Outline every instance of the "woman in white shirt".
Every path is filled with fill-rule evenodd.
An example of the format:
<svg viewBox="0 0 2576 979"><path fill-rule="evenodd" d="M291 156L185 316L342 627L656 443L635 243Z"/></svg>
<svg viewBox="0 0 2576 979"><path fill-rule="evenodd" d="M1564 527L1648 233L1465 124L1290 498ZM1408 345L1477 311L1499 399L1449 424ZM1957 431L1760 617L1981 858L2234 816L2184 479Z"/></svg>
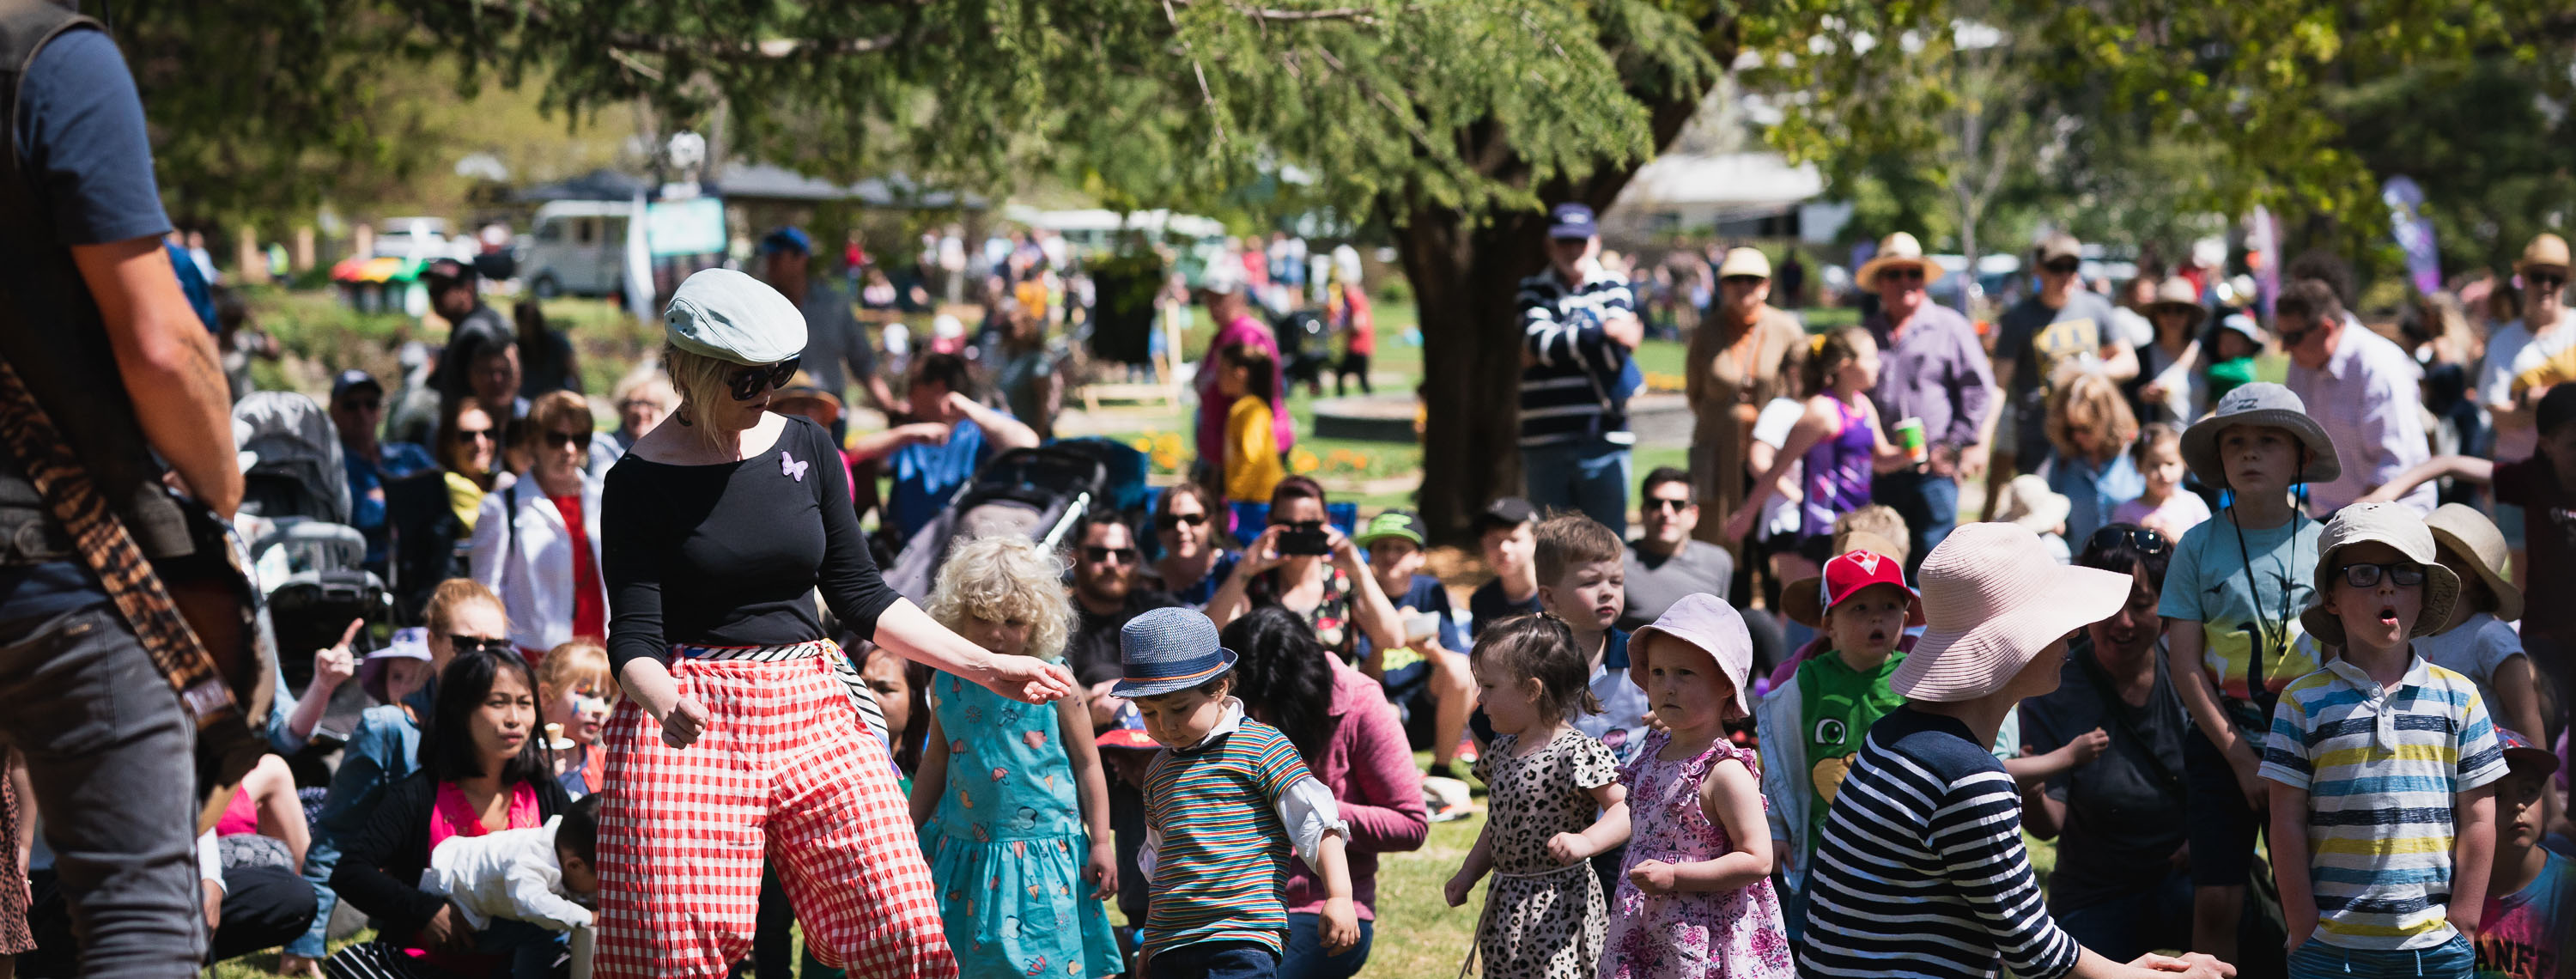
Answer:
<svg viewBox="0 0 2576 979"><path fill-rule="evenodd" d="M600 494L599 482L585 472L595 423L582 395L559 391L540 396L532 405L523 431L524 447L534 461L526 476L485 496L470 544L472 577L502 597L510 627L510 640L533 662L556 645L577 638L604 641L607 609L597 534Z"/></svg>

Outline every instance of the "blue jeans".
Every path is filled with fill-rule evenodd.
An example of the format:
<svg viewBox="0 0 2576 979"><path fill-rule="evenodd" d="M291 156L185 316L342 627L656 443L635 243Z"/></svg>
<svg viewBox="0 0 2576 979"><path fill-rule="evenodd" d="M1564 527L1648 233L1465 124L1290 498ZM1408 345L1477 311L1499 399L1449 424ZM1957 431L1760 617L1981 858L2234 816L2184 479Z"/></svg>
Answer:
<svg viewBox="0 0 2576 979"><path fill-rule="evenodd" d="M1958 486L1954 478L1923 472L1901 471L1877 476L1873 481L1872 502L1891 506L1907 523L1910 552L1906 568L1908 580L1912 581L1923 560L1956 527Z"/></svg>
<svg viewBox="0 0 2576 979"><path fill-rule="evenodd" d="M1627 494L1632 466L1631 446L1594 438L1521 449L1528 501L1542 511L1553 509L1582 512L1624 537L1627 526Z"/></svg>
<svg viewBox="0 0 2576 979"><path fill-rule="evenodd" d="M2113 961L2125 963L2157 949L2189 948L2192 939L2194 894L2189 873L2173 870L2147 889L2110 896L2083 907L2056 913L2059 927L2085 947Z"/></svg>
<svg viewBox="0 0 2576 979"><path fill-rule="evenodd" d="M2448 942L2436 947L2413 950L2382 950L2348 949L2327 945L2311 937L2291 953L2287 962L2290 979L2469 979L2474 975L2475 954L2471 943L2463 936L2456 936Z"/></svg>
<svg viewBox="0 0 2576 979"><path fill-rule="evenodd" d="M1353 947L1338 955L1327 955L1323 950L1320 937L1320 915L1311 913L1288 914L1289 928L1284 953L1276 969L1278 979L1350 979L1358 973L1367 961L1373 939L1373 921L1365 918L1358 921L1359 939Z"/></svg>
<svg viewBox="0 0 2576 979"><path fill-rule="evenodd" d="M339 857L335 841L328 832L317 827L312 830L302 876L312 884L316 899L316 913L306 932L284 947L283 952L318 961L328 957L326 943L329 924L337 903L336 893L327 885Z"/></svg>
<svg viewBox="0 0 2576 979"><path fill-rule="evenodd" d="M1146 967L1146 979L1277 979L1280 958L1265 946L1253 942L1229 941L1194 943L1164 950L1152 956Z"/></svg>

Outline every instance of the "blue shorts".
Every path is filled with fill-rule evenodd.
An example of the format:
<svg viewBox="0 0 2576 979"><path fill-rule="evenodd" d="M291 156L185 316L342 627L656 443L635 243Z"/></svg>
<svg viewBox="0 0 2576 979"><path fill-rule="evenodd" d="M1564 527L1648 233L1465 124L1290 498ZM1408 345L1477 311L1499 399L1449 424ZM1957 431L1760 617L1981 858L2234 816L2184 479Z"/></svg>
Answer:
<svg viewBox="0 0 2576 979"><path fill-rule="evenodd" d="M2467 938L2456 935L2447 943L2429 948L2406 950L2349 949L2328 945L2311 936L2289 955L2288 974L2292 979L2470 979L2475 973L2475 951Z"/></svg>

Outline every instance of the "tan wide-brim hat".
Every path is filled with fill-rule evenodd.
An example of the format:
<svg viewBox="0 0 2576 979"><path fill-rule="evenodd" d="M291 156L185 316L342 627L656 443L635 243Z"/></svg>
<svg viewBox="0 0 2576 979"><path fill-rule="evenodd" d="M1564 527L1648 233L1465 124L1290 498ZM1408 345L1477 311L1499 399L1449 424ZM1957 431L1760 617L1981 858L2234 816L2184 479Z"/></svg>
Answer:
<svg viewBox="0 0 2576 979"><path fill-rule="evenodd" d="M2448 618L2459 591L2459 579L2453 571L2439 564L2434 536L2425 519L2398 503L2354 504L2337 511L2323 529L2318 544L2320 556L2311 579L2317 603L2301 613L2301 625L2321 643L2342 648L2348 636L2339 617L2325 608L2340 550L2356 544L2375 542L2390 545L2408 560L2426 566L2425 595L2417 622L2409 633L2409 639L2439 632Z"/></svg>
<svg viewBox="0 0 2576 979"><path fill-rule="evenodd" d="M2279 428L2292 433L2310 453L2306 465L2292 476L2293 483L2328 483L2340 477L2340 461L2334 443L2295 393L2275 382L2254 382L2241 385L2222 398L2209 415L2191 424L2180 437L2180 452L2189 470L2211 487L2230 487L2218 444L2219 436L2227 427L2246 425Z"/></svg>
<svg viewBox="0 0 2576 979"><path fill-rule="evenodd" d="M2036 534L2051 533L2071 515L2071 498L2051 490L2045 478L2034 474L2024 474L2015 477L2008 483L1997 506L1997 513L1990 520L2017 525Z"/></svg>
<svg viewBox="0 0 2576 979"><path fill-rule="evenodd" d="M2503 622L2519 621L2524 611L2524 597L2521 589L2504 577L2503 571L2509 560L2509 546L2497 526L2475 508L2455 503L2440 506L2425 521L2439 547L2460 555L2473 565L2480 579L2496 600L2495 616Z"/></svg>
<svg viewBox="0 0 2576 979"><path fill-rule="evenodd" d="M1740 614L1720 597L1704 592L1691 594L1674 603L1657 620L1631 634L1628 647L1630 680L1642 689L1647 686L1651 660L1678 641L1696 647L1712 658L1734 692L1726 720L1746 716L1752 696L1747 685L1754 653L1748 630Z"/></svg>
<svg viewBox="0 0 2576 979"><path fill-rule="evenodd" d="M792 414L805 414L808 407L820 406L828 417L816 420L827 425L841 417L845 408L839 397L819 387L807 373L799 371L788 384L773 394L769 406L773 412Z"/></svg>
<svg viewBox="0 0 2576 979"><path fill-rule="evenodd" d="M1738 247L1727 251L1716 273L1718 279L1747 276L1768 279L1772 274L1771 266L1765 254L1758 249L1747 247Z"/></svg>
<svg viewBox="0 0 2576 979"><path fill-rule="evenodd" d="M1942 272L1936 264L1925 257L1923 249L1918 240L1910 233L1899 231L1887 235L1879 244L1876 256L1864 263L1854 277L1863 288L1875 288L1877 274L1892 268L1911 266L1923 269L1927 282L1938 278Z"/></svg>
<svg viewBox="0 0 2576 979"><path fill-rule="evenodd" d="M1970 701L2000 691L2041 652L2079 628L2109 617L2129 599L2135 579L2129 574L2058 564L2034 533L2010 523L1973 523L1960 526L1927 556L1918 573L1929 627L1889 680L1892 691L1911 700L1938 702Z"/></svg>
<svg viewBox="0 0 2576 979"><path fill-rule="evenodd" d="M2189 317L2187 328L2195 328L2206 318L2208 310L2201 302L2198 293L2189 280L2179 276L2171 276L2159 283L2152 301L2145 310L2150 317L2165 312L2183 313Z"/></svg>
<svg viewBox="0 0 2576 979"><path fill-rule="evenodd" d="M2571 264L2571 253L2569 244L2565 239L2554 233L2541 233L2529 242L2514 266L2514 272L2520 274L2534 267L2555 267L2565 271Z"/></svg>

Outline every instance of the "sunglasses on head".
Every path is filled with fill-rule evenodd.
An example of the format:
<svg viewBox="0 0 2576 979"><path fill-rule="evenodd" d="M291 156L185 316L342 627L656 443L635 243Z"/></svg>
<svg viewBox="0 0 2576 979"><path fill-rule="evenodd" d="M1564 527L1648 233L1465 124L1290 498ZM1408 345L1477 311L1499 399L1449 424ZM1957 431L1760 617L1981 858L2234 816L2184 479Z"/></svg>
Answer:
<svg viewBox="0 0 2576 979"><path fill-rule="evenodd" d="M2162 553L2168 546L2167 540L2157 531L2144 528L2105 527L2096 531L2090 539L2088 550L2106 550L2126 546L2142 554L2151 555Z"/></svg>
<svg viewBox="0 0 2576 979"><path fill-rule="evenodd" d="M1094 563L1109 563L1126 564L1134 562L1139 557L1139 551L1132 547L1113 548L1102 546L1087 546L1083 548L1085 560Z"/></svg>
<svg viewBox="0 0 2576 979"><path fill-rule="evenodd" d="M766 390L784 385L795 376L801 362L801 357L795 357L775 364L745 367L736 370L727 375L726 382L733 400L742 401L749 400Z"/></svg>
<svg viewBox="0 0 2576 979"><path fill-rule="evenodd" d="M2356 589L2374 588L2381 582L2383 575L2397 586L2406 587L2422 585L2426 578L2426 567L2418 562L2393 562L2384 564L2355 563L2343 566L2340 571L2345 582Z"/></svg>
<svg viewBox="0 0 2576 979"><path fill-rule="evenodd" d="M507 639L478 637L451 634L448 638L452 649L458 653L471 652L499 653L515 651Z"/></svg>
<svg viewBox="0 0 2576 979"><path fill-rule="evenodd" d="M591 443L592 433L586 431L578 432L549 431L545 435L545 440L550 447L557 450L576 447L586 450Z"/></svg>
<svg viewBox="0 0 2576 979"><path fill-rule="evenodd" d="M1158 529L1167 531L1176 529L1184 524L1195 527L1206 523L1209 517L1204 513L1194 513L1190 514L1167 514L1156 517L1155 524Z"/></svg>

